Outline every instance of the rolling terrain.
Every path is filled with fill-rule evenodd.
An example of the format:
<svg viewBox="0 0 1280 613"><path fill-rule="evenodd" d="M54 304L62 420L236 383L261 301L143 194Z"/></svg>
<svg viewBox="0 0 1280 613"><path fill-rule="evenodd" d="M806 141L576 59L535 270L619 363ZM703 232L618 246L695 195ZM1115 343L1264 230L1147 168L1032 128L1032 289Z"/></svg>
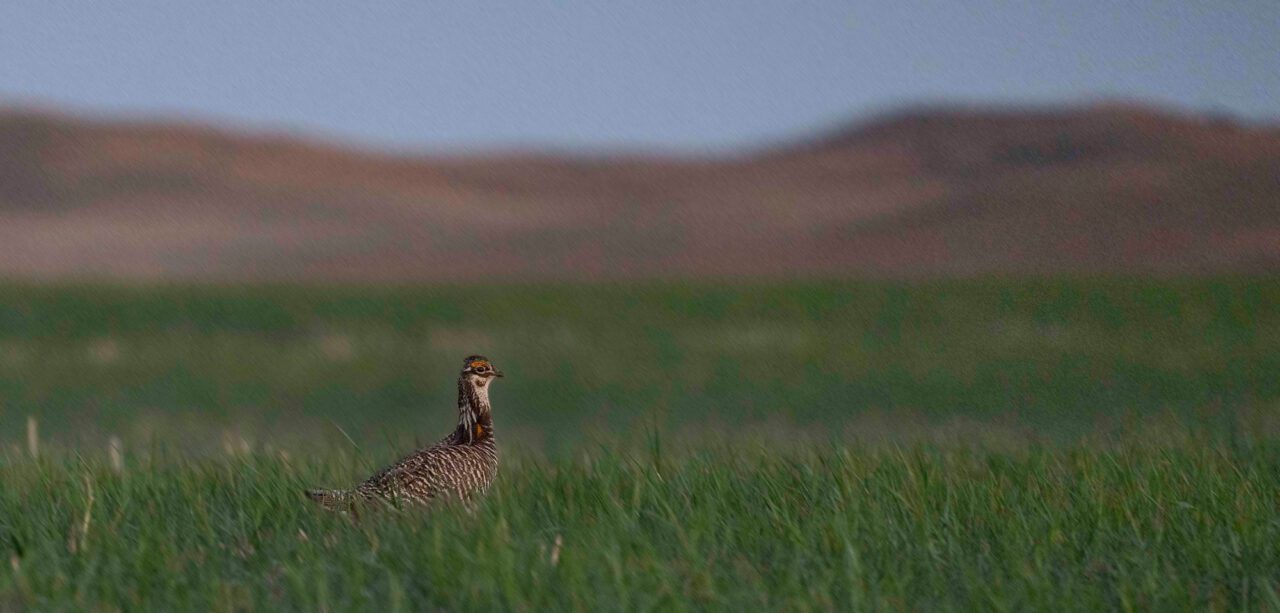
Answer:
<svg viewBox="0 0 1280 613"><path fill-rule="evenodd" d="M31 280L412 282L474 280L604 280L718 277L927 277L996 274L1199 274L1272 272L1280 268L1280 130L1133 106L1106 105L1042 110L919 109L880 117L811 139L721 158L626 155L591 157L526 153L461 156L394 157L279 136L241 134L185 125L95 121L17 110L0 113L0 277Z"/></svg>
<svg viewBox="0 0 1280 613"><path fill-rule="evenodd" d="M1123 106L1027 112L925 109L883 117L815 138L717 159L630 155L592 158L531 154L399 158L284 137L239 134L192 126L89 121L33 112L0 113L0 510L0 610L904 610L1280 610L1280 308L1280 131ZM324 513L302 499L303 488L346 485L453 426L457 357L490 354L509 375L493 393L503 466L492 493L473 507L442 506L425 515L392 509L353 517Z"/></svg>

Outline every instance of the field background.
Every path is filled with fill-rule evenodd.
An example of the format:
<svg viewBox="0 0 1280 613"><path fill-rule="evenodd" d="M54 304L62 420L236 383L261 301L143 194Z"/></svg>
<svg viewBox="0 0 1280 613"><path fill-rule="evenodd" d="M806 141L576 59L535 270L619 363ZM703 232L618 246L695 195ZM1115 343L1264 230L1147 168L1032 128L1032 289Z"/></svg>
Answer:
<svg viewBox="0 0 1280 613"><path fill-rule="evenodd" d="M462 356L485 353L510 374L495 391L496 415L504 440L538 454L575 449L593 435L631 437L652 430L695 440L731 438L743 427L765 436L846 440L918 435L934 427L972 427L974 435L1063 442L1142 418L1159 417L1190 426L1227 425L1246 416L1264 418L1280 409L1280 285L1269 277L1159 282L1133 279L704 285L664 284L450 287L407 289L46 287L10 285L0 294L0 427L19 434L28 415L38 418L43 436L67 445L92 446L115 434L134 447L178 441L189 450L220 451L223 438L243 439L250 447L311 448L348 444L346 435L368 446L433 439L453 425L456 375Z"/></svg>
<svg viewBox="0 0 1280 613"><path fill-rule="evenodd" d="M774 9L663 2L575 9L529 3L478 12L416 2L378 8L176 2L124 10L32 2L0 14L0 437L0 613L11 611L1280 611L1280 80L1274 67L1280 2L1227 11L1183 7L999 7L979 12L826 2ZM304 499L304 488L344 488L453 429L460 359L479 352L508 374L492 391L502 470L491 492L473 504L329 513Z"/></svg>
<svg viewBox="0 0 1280 613"><path fill-rule="evenodd" d="M1280 608L1280 284L1267 276L1187 280L1090 279L881 282L451 286L424 288L5 286L0 295L0 542L9 561L0 572L0 608L350 608L644 609L657 607L766 608ZM434 442L454 424L454 380L462 356L486 353L509 375L494 390L495 418L506 464L495 493L475 510L443 509L427 516L387 512L351 521L303 505L302 486L345 486L417 443ZM26 428L36 423L39 457L33 459ZM113 436L124 455L116 461L108 451Z"/></svg>
<svg viewBox="0 0 1280 613"><path fill-rule="evenodd" d="M1273 610L1280 613L1280 93L1275 61L1280 2L1233 10L1142 6L996 6L983 12L828 2L774 9L703 3L618 3L581 10L524 3L478 12L428 2L366 7L175 2L124 10L40 2L0 12L0 612L227 610L663 610L980 610ZM502 468L490 493L472 503L331 513L306 500L303 489L348 487L456 427L456 380L463 356L486 353L508 376L492 389Z"/></svg>

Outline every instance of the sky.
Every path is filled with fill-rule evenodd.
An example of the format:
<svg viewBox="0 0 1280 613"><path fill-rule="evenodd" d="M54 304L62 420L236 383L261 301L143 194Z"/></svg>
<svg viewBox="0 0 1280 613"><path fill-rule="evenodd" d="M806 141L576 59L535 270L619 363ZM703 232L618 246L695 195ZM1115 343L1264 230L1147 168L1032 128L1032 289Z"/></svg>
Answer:
<svg viewBox="0 0 1280 613"><path fill-rule="evenodd" d="M426 0L357 2L230 0L97 1L7 0L0 4L0 104L42 105L90 115L194 120L228 126L346 140L375 147L429 152L502 148L653 149L699 153L790 140L910 104L1077 104L1100 100L1139 101L1268 121L1280 118L1280 1L1162 2L1082 0L1023 2L661 0L594 2L538 0L435 2Z"/></svg>

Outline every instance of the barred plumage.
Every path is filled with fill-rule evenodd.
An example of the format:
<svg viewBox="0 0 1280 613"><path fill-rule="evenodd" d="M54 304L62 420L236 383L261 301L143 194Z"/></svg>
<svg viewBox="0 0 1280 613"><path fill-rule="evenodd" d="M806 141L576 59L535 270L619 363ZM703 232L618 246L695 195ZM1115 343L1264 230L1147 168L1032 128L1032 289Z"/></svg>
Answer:
<svg viewBox="0 0 1280 613"><path fill-rule="evenodd" d="M458 425L449 435L434 445L421 449L376 473L351 490L308 490L307 495L327 508L335 509L363 500L383 499L396 503L425 504L437 498L453 498L465 500L484 493L495 478L498 467L498 459L488 387L495 377L503 376L484 356L468 356L458 380Z"/></svg>

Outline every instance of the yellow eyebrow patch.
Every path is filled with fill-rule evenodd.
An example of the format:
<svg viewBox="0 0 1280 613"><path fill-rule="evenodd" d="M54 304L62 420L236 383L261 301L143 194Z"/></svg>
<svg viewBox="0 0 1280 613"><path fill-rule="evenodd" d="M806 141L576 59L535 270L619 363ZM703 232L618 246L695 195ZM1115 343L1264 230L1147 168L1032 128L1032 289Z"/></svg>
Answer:
<svg viewBox="0 0 1280 613"><path fill-rule="evenodd" d="M469 366L472 368L477 368L486 364L486 362L482 361L472 361Z"/></svg>

